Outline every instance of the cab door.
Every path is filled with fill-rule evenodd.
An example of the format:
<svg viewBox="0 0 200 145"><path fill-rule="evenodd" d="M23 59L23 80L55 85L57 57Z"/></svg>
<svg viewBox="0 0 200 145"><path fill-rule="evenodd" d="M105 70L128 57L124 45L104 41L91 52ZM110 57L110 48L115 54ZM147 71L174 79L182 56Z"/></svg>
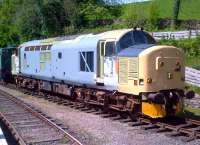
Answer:
<svg viewBox="0 0 200 145"><path fill-rule="evenodd" d="M104 40L100 40L98 43L97 50L97 83L102 84L103 84L104 72L104 63L105 49L105 42Z"/></svg>
<svg viewBox="0 0 200 145"><path fill-rule="evenodd" d="M105 81L109 79L107 78L112 78L114 74L114 60L116 53L115 40L113 39L110 39L106 40L101 40L98 42L97 53L97 84L101 84L104 85Z"/></svg>

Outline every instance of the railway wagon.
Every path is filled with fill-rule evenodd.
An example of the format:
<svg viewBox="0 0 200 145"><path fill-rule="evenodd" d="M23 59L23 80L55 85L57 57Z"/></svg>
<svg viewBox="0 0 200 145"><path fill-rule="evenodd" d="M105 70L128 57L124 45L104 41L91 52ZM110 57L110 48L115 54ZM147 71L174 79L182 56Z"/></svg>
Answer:
<svg viewBox="0 0 200 145"><path fill-rule="evenodd" d="M6 82L10 82L12 81L12 77L11 68L12 70L11 63L12 65L11 60L12 60L11 57L13 53L16 49L16 47L7 47L5 48L0 48L0 80Z"/></svg>
<svg viewBox="0 0 200 145"><path fill-rule="evenodd" d="M161 46L157 45L153 37L143 30L133 29L122 29L96 34L77 35L66 37L31 41L24 43L18 47L18 55L14 55L12 58L16 63L12 69L16 76L16 82L19 87L27 88L33 91L47 93L51 93L64 96L87 105L95 105L101 107L104 111L111 110L122 112L128 112L128 114L141 114L153 118L161 118L169 116L174 116L183 111L184 85L185 68L184 61L184 53L179 49L172 46ZM17 70L13 69L20 68Z"/></svg>

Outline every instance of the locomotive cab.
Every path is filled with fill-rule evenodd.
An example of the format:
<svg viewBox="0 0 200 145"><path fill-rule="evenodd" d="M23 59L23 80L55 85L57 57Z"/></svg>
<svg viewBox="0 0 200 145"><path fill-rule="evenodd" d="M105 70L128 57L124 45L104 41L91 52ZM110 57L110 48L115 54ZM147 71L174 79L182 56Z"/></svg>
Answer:
<svg viewBox="0 0 200 145"><path fill-rule="evenodd" d="M147 43L136 44L123 50L118 54L119 66L119 85L118 87L120 92L137 95L141 97L141 110L142 114L149 116L153 118L159 118L168 116L172 116L182 111L183 105L182 93L183 92L179 91L184 89L184 67L184 56L182 51L175 47L171 46L158 46L154 44Z"/></svg>
<svg viewBox="0 0 200 145"><path fill-rule="evenodd" d="M96 81L97 85L99 85L116 86L114 89L118 89L116 83L117 85L119 80L118 75L118 71L119 73L118 66L118 56L122 51L127 49L128 48L133 46L142 44L147 45L151 45L155 43L155 41L147 32L140 30L135 30L137 29L132 30L128 29L126 33L119 34L121 33L117 31L115 36L114 33L109 33L103 36L103 38L98 42L97 47L97 71L96 69L97 74Z"/></svg>

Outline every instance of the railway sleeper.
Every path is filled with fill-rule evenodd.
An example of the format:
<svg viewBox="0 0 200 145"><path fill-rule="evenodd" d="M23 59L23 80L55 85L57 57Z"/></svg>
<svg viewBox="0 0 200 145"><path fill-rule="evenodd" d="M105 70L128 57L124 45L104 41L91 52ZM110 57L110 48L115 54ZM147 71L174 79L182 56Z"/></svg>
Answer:
<svg viewBox="0 0 200 145"><path fill-rule="evenodd" d="M90 113L103 114L102 117L110 118L113 120L125 120L125 122L133 121L137 121L138 113L140 111L141 103L138 98L138 96L129 96L122 94L119 93L115 91L114 92L102 90L92 89L80 86L71 86L67 84L63 84L55 83L51 82L39 81L39 85L31 85L30 86L31 82L26 80L21 86L29 85L28 89L33 89L40 93L45 95L47 100L51 101L55 103L66 105L71 107L77 109ZM144 120L139 120L139 121L133 124L132 126L144 125L147 125L146 128L155 128L155 125L151 125L149 121L145 122ZM63 100L58 98L59 97L70 100L68 101L70 102L64 102L63 104ZM113 111L114 112L120 115L113 115ZM95 110L95 108L99 108L101 110ZM168 130L166 128L163 130ZM162 129L158 130L160 131L164 129ZM177 129L177 133L178 131L180 129ZM54 96L49 96L49 95L53 95ZM182 126L179 127L182 128ZM56 98L54 97L57 96Z"/></svg>

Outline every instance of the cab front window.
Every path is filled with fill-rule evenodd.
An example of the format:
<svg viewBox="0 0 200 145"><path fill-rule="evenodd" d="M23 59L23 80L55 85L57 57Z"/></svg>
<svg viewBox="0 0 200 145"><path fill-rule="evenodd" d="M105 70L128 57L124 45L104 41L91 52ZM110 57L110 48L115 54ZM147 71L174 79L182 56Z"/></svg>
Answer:
<svg viewBox="0 0 200 145"><path fill-rule="evenodd" d="M120 48L119 51L123 49L127 48L134 45L147 44L155 44L156 42L152 36L146 32L137 30L132 30L134 31L129 32L122 37L119 41Z"/></svg>

